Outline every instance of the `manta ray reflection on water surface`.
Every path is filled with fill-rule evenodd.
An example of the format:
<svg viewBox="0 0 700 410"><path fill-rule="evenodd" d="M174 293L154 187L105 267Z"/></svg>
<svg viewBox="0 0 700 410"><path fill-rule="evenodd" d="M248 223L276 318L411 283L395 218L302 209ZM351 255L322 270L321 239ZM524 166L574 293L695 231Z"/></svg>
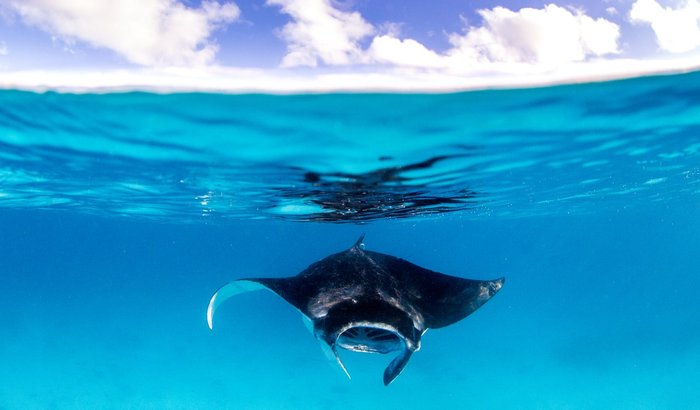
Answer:
<svg viewBox="0 0 700 410"><path fill-rule="evenodd" d="M226 300L240 293L266 288L277 294L299 310L312 327L314 334L350 377L337 352L338 347L357 352L376 353L399 352L384 371L384 384L388 385L401 373L413 353L420 349L422 335L430 328L442 328L463 319L488 301L503 286L504 278L488 281L466 279L446 275L425 269L397 257L364 250L363 236L347 251L331 255L311 265L296 276L284 278L256 278L236 280L225 285L212 296L207 311L208 326L212 329L215 310Z"/></svg>

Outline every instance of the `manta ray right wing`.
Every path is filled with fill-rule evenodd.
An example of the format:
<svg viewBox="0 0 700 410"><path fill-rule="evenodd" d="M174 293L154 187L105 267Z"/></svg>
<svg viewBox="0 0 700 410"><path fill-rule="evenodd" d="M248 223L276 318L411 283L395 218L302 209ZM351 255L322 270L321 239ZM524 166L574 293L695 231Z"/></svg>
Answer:
<svg viewBox="0 0 700 410"><path fill-rule="evenodd" d="M207 311L207 322L210 330L213 330L213 320L214 314L219 306L232 297L245 293L261 290L267 290L276 294L286 300L300 311L305 325L312 334L314 334L313 323L303 310L294 291L295 285L292 278L258 278L254 279L243 279L230 282L223 286L214 294L210 300ZM327 359L331 362L337 363L349 379L350 375L343 363L335 348L331 348L326 343L319 339L320 346Z"/></svg>
<svg viewBox="0 0 700 410"><path fill-rule="evenodd" d="M254 278L250 279L241 279L230 282L223 286L214 294L210 300L207 311L207 322L210 330L213 330L213 320L214 314L218 307L230 298L244 293L261 290L268 290L280 296L295 307L305 316L306 316L300 305L296 300L294 293L290 292L290 288L293 284L293 278Z"/></svg>
<svg viewBox="0 0 700 410"><path fill-rule="evenodd" d="M243 279L230 282L218 289L211 298L207 310L207 321L209 329L213 331L213 319L216 309L225 301L235 296L240 294L259 290L270 289L257 281Z"/></svg>

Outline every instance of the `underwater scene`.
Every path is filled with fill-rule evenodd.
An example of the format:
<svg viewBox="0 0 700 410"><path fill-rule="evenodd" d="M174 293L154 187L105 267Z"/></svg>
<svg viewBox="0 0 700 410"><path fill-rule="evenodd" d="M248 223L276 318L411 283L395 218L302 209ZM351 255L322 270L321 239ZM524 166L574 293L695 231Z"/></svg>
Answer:
<svg viewBox="0 0 700 410"><path fill-rule="evenodd" d="M700 72L535 88L420 94L403 93L247 94L114 92L80 94L2 90L0 98L0 409L700 409L700 132ZM357 303L356 295L370 293L377 297L362 310L314 310L321 301ZM221 286L243 278L264 278L272 292ZM302 272L309 274L292 289L271 286ZM309 300L310 288L320 289L314 306ZM211 299L220 288L226 303ZM382 281L358 280L372 274ZM332 318L337 332L329 339Z"/></svg>

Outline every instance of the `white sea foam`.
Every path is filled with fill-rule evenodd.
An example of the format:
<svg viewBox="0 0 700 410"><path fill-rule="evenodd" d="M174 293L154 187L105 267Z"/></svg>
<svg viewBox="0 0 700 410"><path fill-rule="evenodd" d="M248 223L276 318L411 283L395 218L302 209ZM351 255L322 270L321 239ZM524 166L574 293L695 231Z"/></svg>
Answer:
<svg viewBox="0 0 700 410"><path fill-rule="evenodd" d="M97 92L140 90L166 93L170 92L197 91L232 93L265 92L282 94L308 92L370 92L374 91L397 92L446 92L481 89L502 88L517 88L563 84L594 82L656 74L689 72L700 69L700 57L686 58L646 60L620 59L599 60L555 65L538 65L523 63L492 63L483 66L460 69L416 69L380 67L330 68L289 70L285 69L248 69L219 66L208 66L200 68L144 68L101 70L38 70L0 71L0 89L16 89L36 91Z"/></svg>

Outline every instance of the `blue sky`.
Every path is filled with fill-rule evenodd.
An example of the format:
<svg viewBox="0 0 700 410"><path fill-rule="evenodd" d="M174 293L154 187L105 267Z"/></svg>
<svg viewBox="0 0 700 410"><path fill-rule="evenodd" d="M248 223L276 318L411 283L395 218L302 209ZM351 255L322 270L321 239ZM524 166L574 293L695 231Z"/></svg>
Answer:
<svg viewBox="0 0 700 410"><path fill-rule="evenodd" d="M334 82L352 88L378 88L411 80L425 88L471 88L483 84L519 84L575 81L579 78L619 77L649 72L694 69L700 60L700 0L640 0L564 1L506 0L498 2L482 0L387 1L357 0L206 0L0 0L0 74L3 87L40 85L61 86L113 87L145 83L165 87L173 82L196 88L256 88L259 83L242 80L262 78L282 89L294 89L289 84L303 84L297 88L316 88L322 75L329 89Z"/></svg>

